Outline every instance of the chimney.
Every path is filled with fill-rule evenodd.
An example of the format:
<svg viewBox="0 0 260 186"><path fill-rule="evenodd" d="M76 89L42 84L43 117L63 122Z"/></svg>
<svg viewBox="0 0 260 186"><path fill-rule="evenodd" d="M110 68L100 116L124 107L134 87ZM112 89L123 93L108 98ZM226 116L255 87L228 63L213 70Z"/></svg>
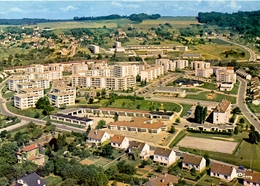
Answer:
<svg viewBox="0 0 260 186"><path fill-rule="evenodd" d="M38 185L40 185L40 180L37 180Z"/></svg>
<svg viewBox="0 0 260 186"><path fill-rule="evenodd" d="M164 180L164 179L162 179L161 181L163 184Z"/></svg>

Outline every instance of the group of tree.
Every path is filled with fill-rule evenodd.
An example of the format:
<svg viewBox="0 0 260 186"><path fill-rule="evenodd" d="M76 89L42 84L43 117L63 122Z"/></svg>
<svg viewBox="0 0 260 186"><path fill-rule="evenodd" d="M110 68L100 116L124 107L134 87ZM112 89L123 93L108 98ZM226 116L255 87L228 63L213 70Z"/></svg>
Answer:
<svg viewBox="0 0 260 186"><path fill-rule="evenodd" d="M93 17L94 16L86 17L74 17L73 20L75 21L92 20L112 20L116 19L127 18L131 20L132 21L138 22L142 22L144 20L153 19L157 19L161 17L161 15L159 14L153 14L149 15L144 13L139 13L141 14L132 14L128 16L122 16L117 14L113 14L105 16L101 16Z"/></svg>
<svg viewBox="0 0 260 186"><path fill-rule="evenodd" d="M43 114L45 115L49 115L51 111L55 110L54 109L51 105L48 96L47 98L46 96L41 98L37 101L36 106L36 108L39 109L43 109Z"/></svg>
<svg viewBox="0 0 260 186"><path fill-rule="evenodd" d="M250 131L248 137L249 135L249 142L253 144L258 144L256 143L260 141L260 135L258 131L256 131L254 126L252 124L250 127Z"/></svg>
<svg viewBox="0 0 260 186"><path fill-rule="evenodd" d="M202 106L198 104L196 107L195 112L194 116L195 115L194 119L196 123L203 124L205 121L207 114L207 107L202 107Z"/></svg>
<svg viewBox="0 0 260 186"><path fill-rule="evenodd" d="M260 23L259 21L260 17L260 12L259 10L257 11L251 11L245 12L241 11L232 13L231 14L227 13L213 12L208 12L202 13L204 12L199 12L197 18L200 23L205 23L211 25L217 25L221 27L228 27L231 29L230 30L238 32L239 34L243 34L247 37L255 37L260 35L260 29L259 31Z"/></svg>

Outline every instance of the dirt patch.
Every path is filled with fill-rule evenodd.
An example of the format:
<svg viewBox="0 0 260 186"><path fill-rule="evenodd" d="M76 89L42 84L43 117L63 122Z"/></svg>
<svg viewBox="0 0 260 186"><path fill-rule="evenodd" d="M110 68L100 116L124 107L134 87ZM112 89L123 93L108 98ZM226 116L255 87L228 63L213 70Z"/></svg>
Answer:
<svg viewBox="0 0 260 186"><path fill-rule="evenodd" d="M206 95L207 99L210 100L214 100L216 96L216 94L212 93L210 93Z"/></svg>
<svg viewBox="0 0 260 186"><path fill-rule="evenodd" d="M80 162L82 165L90 165L96 162L98 160L95 161L91 160L87 158L85 159Z"/></svg>
<svg viewBox="0 0 260 186"><path fill-rule="evenodd" d="M189 148L205 150L209 151L225 153L232 154L233 151L237 145L237 143L235 142L223 141L219 140L215 140L202 138L198 138L194 137L186 136L178 143L178 146Z"/></svg>

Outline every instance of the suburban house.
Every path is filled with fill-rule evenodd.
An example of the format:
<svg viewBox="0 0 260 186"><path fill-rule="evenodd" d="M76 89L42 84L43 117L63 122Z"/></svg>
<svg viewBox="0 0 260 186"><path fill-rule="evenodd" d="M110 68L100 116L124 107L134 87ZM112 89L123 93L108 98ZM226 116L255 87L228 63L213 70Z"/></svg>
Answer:
<svg viewBox="0 0 260 186"><path fill-rule="evenodd" d="M229 122L229 118L231 117L231 102L225 99L223 99L216 107L213 111L213 124L224 124Z"/></svg>
<svg viewBox="0 0 260 186"><path fill-rule="evenodd" d="M206 161L204 157L200 156L193 155L189 154L185 154L182 162L182 168L191 170L190 169L194 168L197 170L195 171L201 172L206 166Z"/></svg>
<svg viewBox="0 0 260 186"><path fill-rule="evenodd" d="M46 182L37 174L35 172L30 174L29 174L17 180L15 186L46 186Z"/></svg>
<svg viewBox="0 0 260 186"><path fill-rule="evenodd" d="M176 154L173 150L159 147L158 146L154 152L154 157L153 161L156 162L157 162L161 165L168 166L175 162L176 158Z"/></svg>
<svg viewBox="0 0 260 186"><path fill-rule="evenodd" d="M97 145L97 144L102 143L107 140L110 139L110 135L107 132L99 130L93 129L89 132L89 133L87 137L87 141L85 142L90 143L94 144L93 143Z"/></svg>
<svg viewBox="0 0 260 186"><path fill-rule="evenodd" d="M141 142L135 141L131 141L128 148L128 154L131 154L135 149L138 150L140 157L140 159L145 159L150 157L150 146L148 144Z"/></svg>
<svg viewBox="0 0 260 186"><path fill-rule="evenodd" d="M154 178L150 178L148 182L144 184L142 185L144 186L174 186L175 183L178 183L178 177L168 174L163 174L165 175L159 175L159 176Z"/></svg>
<svg viewBox="0 0 260 186"><path fill-rule="evenodd" d="M246 186L260 186L260 173L255 171L250 170L246 170L248 171L245 171L244 180L243 185Z"/></svg>
<svg viewBox="0 0 260 186"><path fill-rule="evenodd" d="M38 144L32 144L28 146L23 147L20 151L17 152L18 163L22 163L24 161L31 161L36 164L39 165L43 165L45 161L44 157L43 150L44 143L40 143Z"/></svg>
<svg viewBox="0 0 260 186"><path fill-rule="evenodd" d="M129 139L127 137L115 134L111 139L111 146L115 148L121 149L125 149L126 150L129 146Z"/></svg>
<svg viewBox="0 0 260 186"><path fill-rule="evenodd" d="M237 173L236 168L235 168L231 166L221 164L217 163L212 163L211 166L210 176L216 177L224 180L230 181L237 176Z"/></svg>

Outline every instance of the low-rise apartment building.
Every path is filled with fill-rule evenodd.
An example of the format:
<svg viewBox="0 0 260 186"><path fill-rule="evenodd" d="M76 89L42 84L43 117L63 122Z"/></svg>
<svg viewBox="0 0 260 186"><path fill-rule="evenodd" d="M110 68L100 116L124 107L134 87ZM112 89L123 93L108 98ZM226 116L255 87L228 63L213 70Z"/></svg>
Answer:
<svg viewBox="0 0 260 186"><path fill-rule="evenodd" d="M216 73L216 81L221 82L230 82L235 83L236 81L236 73L235 75L234 70L217 70Z"/></svg>
<svg viewBox="0 0 260 186"><path fill-rule="evenodd" d="M17 84L21 83L25 83L30 81L26 78L16 77L12 77L14 78L10 78L8 81L8 89L12 91L17 91Z"/></svg>
<svg viewBox="0 0 260 186"><path fill-rule="evenodd" d="M163 66L164 73L168 72L169 71L175 71L176 69L176 62L174 62L169 59L156 59L155 63L157 64L155 65L159 65Z"/></svg>
<svg viewBox="0 0 260 186"><path fill-rule="evenodd" d="M51 101L51 104L59 108L64 105L68 106L70 105L74 105L75 103L75 99L76 97L74 93L72 92L52 92L54 93L49 93L49 97Z"/></svg>
<svg viewBox="0 0 260 186"><path fill-rule="evenodd" d="M201 61L192 61L191 64L191 69L195 70L198 69L206 69L210 68L210 63L209 62Z"/></svg>
<svg viewBox="0 0 260 186"><path fill-rule="evenodd" d="M22 109L26 109L30 108L35 107L35 105L37 102L42 96L39 95L34 93L29 93L27 94L15 94L14 97L14 106L18 108L24 110Z"/></svg>
<svg viewBox="0 0 260 186"><path fill-rule="evenodd" d="M231 102L225 99L223 99L216 107L213 111L213 124L224 124L229 122L229 118L231 117Z"/></svg>
<svg viewBox="0 0 260 186"><path fill-rule="evenodd" d="M145 70L141 71L141 81L146 81L148 82L152 81L152 80L157 78L164 74L163 66L159 65L156 65L156 66L149 68Z"/></svg>
<svg viewBox="0 0 260 186"><path fill-rule="evenodd" d="M195 76L199 77L210 78L213 73L213 69L209 68L199 68L195 69Z"/></svg>

